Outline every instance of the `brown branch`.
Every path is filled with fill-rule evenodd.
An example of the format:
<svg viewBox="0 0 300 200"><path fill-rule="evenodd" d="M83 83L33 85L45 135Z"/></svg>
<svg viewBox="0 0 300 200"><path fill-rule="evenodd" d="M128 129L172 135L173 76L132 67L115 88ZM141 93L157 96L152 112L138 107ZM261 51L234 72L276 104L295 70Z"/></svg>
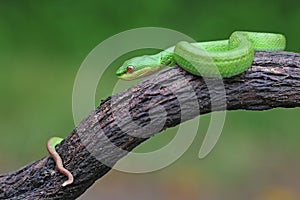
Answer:
<svg viewBox="0 0 300 200"><path fill-rule="evenodd" d="M218 86L213 86L210 92L202 78L194 76L176 66L167 69L152 77L122 92L107 98L79 124L57 148L58 152L62 157L65 166L73 173L75 180L72 185L65 187L60 186L67 179L56 170L53 160L48 156L40 160L35 161L16 171L0 176L0 199L73 199L79 196L98 179L107 173L111 169L105 163L111 166L126 154L119 151L111 145L111 142L122 149L130 151L138 145L161 130L178 125L182 121L188 120L202 114L211 112L211 102L217 102L221 97L218 93ZM253 110L264 110L279 107L298 107L300 103L300 54L287 52L268 53L264 52L256 52L255 59L252 66L243 74L230 78L224 79L227 109L232 110L242 109ZM160 112L166 113L164 126L157 130L153 128L147 128L147 124L151 123L151 127L158 127L161 120ZM195 105L188 105L192 97L191 93L195 93L199 108L195 110ZM217 103L213 110L221 110L225 108ZM143 128L139 129L132 125L131 120L138 126ZM126 133L133 133L138 137L131 136ZM186 113L183 119L181 113ZM180 93L181 100L177 98ZM210 78L213 82L217 79ZM182 102L188 103L182 106ZM148 116L152 111L151 118Z"/></svg>

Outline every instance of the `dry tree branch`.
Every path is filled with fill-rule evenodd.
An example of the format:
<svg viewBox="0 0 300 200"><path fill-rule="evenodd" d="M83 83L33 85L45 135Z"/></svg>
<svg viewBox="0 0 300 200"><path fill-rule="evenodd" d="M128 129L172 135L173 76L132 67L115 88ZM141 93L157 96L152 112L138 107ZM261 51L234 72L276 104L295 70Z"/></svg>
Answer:
<svg viewBox="0 0 300 200"><path fill-rule="evenodd" d="M211 102L219 99L211 99L207 86L201 77L193 76L177 66L165 70L154 76L122 92L107 98L80 123L65 139L56 149L61 156L67 169L73 173L76 182L64 188L60 185L67 179L56 170L53 160L48 156L40 160L31 163L16 171L0 176L0 199L74 199L82 194L98 179L107 173L111 168L105 165L107 162L111 166L127 154L119 151L112 147L111 143L128 152L147 139L164 129L178 125L181 121L181 115L182 109L173 91L179 90L184 101L190 98L190 87L192 87L196 95L200 110L195 112L194 106L184 108L186 113L190 113L184 120L192 119L200 114L211 113ZM226 98L227 110L236 110L240 109L253 110L265 110L280 107L300 107L300 54L289 52L256 52L253 64L246 72L234 77L224 79ZM166 121L161 130L148 129L143 130L135 137L126 133L135 132L128 122L132 120L141 127L153 122L153 126L159 121L159 117L155 112L149 119L149 109L156 109L157 113L166 111ZM122 117L122 130L114 113ZM95 155L102 160L104 164L95 158ZM219 98L216 94L214 98ZM85 144L89 144L87 149ZM129 111L130 115L125 114Z"/></svg>

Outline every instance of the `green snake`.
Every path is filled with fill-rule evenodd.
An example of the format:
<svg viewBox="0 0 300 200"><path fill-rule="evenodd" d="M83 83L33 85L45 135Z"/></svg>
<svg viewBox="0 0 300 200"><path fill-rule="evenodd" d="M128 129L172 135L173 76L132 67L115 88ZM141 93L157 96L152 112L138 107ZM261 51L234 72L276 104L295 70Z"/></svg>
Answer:
<svg viewBox="0 0 300 200"><path fill-rule="evenodd" d="M230 77L244 72L251 64L254 58L254 50L273 51L280 51L285 49L286 41L285 36L280 34L270 33L246 32L237 31L232 33L229 40L225 40L205 42L196 43L180 42L174 46L154 55L146 55L132 58L124 62L124 63L116 72L117 76L122 79L129 80L146 76L152 74L166 66L174 66L176 63L185 70L197 76L212 77ZM65 186L72 184L74 179L72 174L63 166L62 161L59 155L55 150L55 146L60 143L63 139L56 137L49 139L47 143L47 149L55 161L57 169L69 178L61 186Z"/></svg>
<svg viewBox="0 0 300 200"><path fill-rule="evenodd" d="M171 47L157 54L140 56L129 59L116 71L116 75L120 78L126 80L130 80L150 75L166 66L172 66L177 63L183 69L197 76L210 77L230 77L244 72L251 64L254 58L254 50L269 51L281 51L285 49L286 41L285 36L281 34L270 33L252 32L237 31L232 33L228 40L211 41L207 42L191 43L182 41Z"/></svg>

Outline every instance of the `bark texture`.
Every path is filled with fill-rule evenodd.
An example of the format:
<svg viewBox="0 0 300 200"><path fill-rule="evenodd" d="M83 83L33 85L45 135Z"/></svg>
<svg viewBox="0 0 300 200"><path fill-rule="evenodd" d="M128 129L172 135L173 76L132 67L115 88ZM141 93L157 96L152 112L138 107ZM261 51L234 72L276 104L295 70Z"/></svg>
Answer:
<svg viewBox="0 0 300 200"><path fill-rule="evenodd" d="M219 84L221 79L196 77L176 66L169 68L150 78L124 91L104 99L98 107L93 111L56 147L64 162L64 166L72 172L75 180L73 184L63 188L61 184L66 180L65 176L60 174L55 168L53 160L48 156L33 162L14 172L0 175L0 199L74 199L79 196L97 180L107 173L116 162L141 143L162 130L175 126L184 121L197 117L200 113L203 114L218 110L236 110L240 109L253 110L265 110L280 107L298 107L300 103L300 54L289 52L256 52L254 61L247 71L239 75L223 80L224 88Z"/></svg>

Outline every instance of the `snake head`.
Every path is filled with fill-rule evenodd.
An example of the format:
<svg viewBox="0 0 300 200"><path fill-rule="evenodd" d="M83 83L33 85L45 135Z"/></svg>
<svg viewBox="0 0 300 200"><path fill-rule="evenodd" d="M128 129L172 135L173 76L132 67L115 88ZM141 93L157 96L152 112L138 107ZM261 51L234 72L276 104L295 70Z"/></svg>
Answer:
<svg viewBox="0 0 300 200"><path fill-rule="evenodd" d="M124 62L122 66L116 71L116 75L121 79L126 80L131 80L136 79L150 75L154 73L166 65L161 64L160 55L158 54L154 54L156 55L146 55L132 58Z"/></svg>

